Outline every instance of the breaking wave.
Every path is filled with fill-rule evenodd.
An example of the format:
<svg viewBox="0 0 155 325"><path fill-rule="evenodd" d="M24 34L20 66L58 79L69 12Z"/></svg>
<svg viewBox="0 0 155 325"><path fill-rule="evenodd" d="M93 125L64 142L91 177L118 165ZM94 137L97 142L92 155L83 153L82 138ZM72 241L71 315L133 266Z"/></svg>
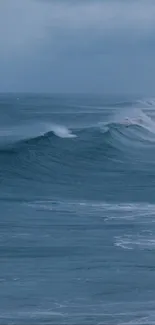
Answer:
<svg viewBox="0 0 155 325"><path fill-rule="evenodd" d="M124 108L111 113L105 121L104 117L99 122L91 123L85 126L77 124L67 123L67 126L55 123L39 122L29 123L14 127L0 129L0 152L1 160L0 165L3 170L8 165L10 171L10 153L14 153L15 158L12 158L12 164L11 168L19 174L20 170L23 176L24 168L27 168L29 177L35 177L38 169L38 178L42 173L43 176L51 174L55 176L55 170L59 170L59 174L76 173L84 173L96 171L97 167L100 171L106 171L109 167L109 163L115 164L112 168L121 168L123 162L123 168L136 168L149 169L154 168L155 156L155 125L154 118L139 108L128 109Z"/></svg>

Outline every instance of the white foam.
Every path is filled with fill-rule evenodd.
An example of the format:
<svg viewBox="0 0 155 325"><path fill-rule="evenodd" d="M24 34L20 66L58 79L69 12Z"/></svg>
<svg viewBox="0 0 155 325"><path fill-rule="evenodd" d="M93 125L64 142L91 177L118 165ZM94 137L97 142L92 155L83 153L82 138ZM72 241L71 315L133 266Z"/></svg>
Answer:
<svg viewBox="0 0 155 325"><path fill-rule="evenodd" d="M145 127L152 127L155 132L155 124L151 117L146 114L141 110L143 109L135 108L129 108L131 109L126 109L120 110L114 115L111 122L127 125L139 125Z"/></svg>
<svg viewBox="0 0 155 325"><path fill-rule="evenodd" d="M143 250L148 249L155 249L155 239L152 234L148 232L148 234L146 231L146 235L139 234L135 235L126 235L121 237L117 237L115 238L116 242L115 241L115 246L120 247L124 249L130 249L128 250L139 249Z"/></svg>
<svg viewBox="0 0 155 325"><path fill-rule="evenodd" d="M61 201L57 200L55 201L49 199L43 200L31 202L28 203L29 206L35 209L38 209L50 211L62 211L67 212L69 211L73 213L78 213L79 216L85 214L85 215L102 217L106 220L117 221L124 219L125 220L129 220L138 219L140 223L147 223L151 218L151 222L155 222L155 205L146 203L111 203L104 202L82 201L71 201L65 200Z"/></svg>
<svg viewBox="0 0 155 325"><path fill-rule="evenodd" d="M74 138L77 136L71 132L67 127L58 125L52 125L50 128L53 133L57 136L63 138Z"/></svg>

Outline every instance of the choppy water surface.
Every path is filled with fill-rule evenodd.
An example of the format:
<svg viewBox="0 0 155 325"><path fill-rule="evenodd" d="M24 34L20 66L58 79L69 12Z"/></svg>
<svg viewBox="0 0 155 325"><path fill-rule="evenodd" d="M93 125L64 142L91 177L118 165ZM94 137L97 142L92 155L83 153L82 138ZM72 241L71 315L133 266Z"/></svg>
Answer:
<svg viewBox="0 0 155 325"><path fill-rule="evenodd" d="M0 202L1 206L0 235L0 324L67 324L71 325L98 324L155 324L155 283L154 279L155 265L155 151L155 99L135 99L94 96L0 95L1 116L0 123Z"/></svg>

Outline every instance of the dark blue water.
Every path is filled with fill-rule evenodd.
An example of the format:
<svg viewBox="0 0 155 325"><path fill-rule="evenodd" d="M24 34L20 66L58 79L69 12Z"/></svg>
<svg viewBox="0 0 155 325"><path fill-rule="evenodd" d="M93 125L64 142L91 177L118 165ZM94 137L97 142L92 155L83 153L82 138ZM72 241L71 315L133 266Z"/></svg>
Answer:
<svg viewBox="0 0 155 325"><path fill-rule="evenodd" d="M64 324L68 325L103 324L155 324L155 152L155 102L152 98L147 100L108 96L65 96L13 95L0 95L1 118L0 123L0 281L0 324Z"/></svg>

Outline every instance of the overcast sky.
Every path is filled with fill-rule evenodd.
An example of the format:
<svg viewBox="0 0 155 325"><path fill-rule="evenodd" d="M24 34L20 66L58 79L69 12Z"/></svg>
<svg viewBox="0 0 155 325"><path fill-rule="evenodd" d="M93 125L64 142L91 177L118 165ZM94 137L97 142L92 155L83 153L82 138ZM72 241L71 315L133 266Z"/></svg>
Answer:
<svg viewBox="0 0 155 325"><path fill-rule="evenodd" d="M0 91L63 92L126 93L140 93L146 95L155 95L155 0L57 0L0 0Z"/></svg>

